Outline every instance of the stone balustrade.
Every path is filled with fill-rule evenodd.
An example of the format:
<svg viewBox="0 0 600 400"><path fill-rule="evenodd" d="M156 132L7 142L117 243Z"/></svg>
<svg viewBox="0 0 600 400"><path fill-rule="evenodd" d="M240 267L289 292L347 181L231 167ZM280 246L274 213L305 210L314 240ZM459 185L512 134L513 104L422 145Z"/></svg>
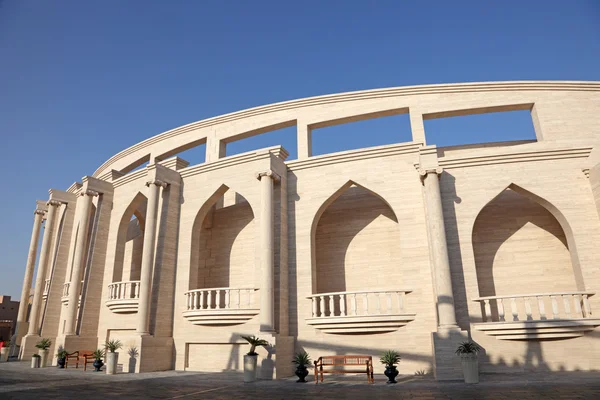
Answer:
<svg viewBox="0 0 600 400"><path fill-rule="evenodd" d="M48 296L50 288L50 284L51 280L50 279L46 279L44 283L43 295L43 299L46 300Z"/></svg>
<svg viewBox="0 0 600 400"><path fill-rule="evenodd" d="M483 323L474 323L475 328L502 339L511 340L536 339L556 339L580 336L585 332L591 330L600 325L600 320L593 318L589 298L596 293L585 291L573 291L571 292L540 293L481 297L472 300L480 303Z"/></svg>
<svg viewBox="0 0 600 400"><path fill-rule="evenodd" d="M412 290L372 290L368 291L336 292L315 294L307 297L311 302L311 317L307 319L307 323L327 333L364 333L393 331L413 320L416 315L406 313L406 296Z"/></svg>
<svg viewBox="0 0 600 400"><path fill-rule="evenodd" d="M187 298L186 304L186 308L183 314L186 319L195 324L200 325L223 325L240 324L245 322L259 313L259 310L255 296L255 292L259 289L251 288L234 288L224 287L222 288L207 288L191 290L184 293Z"/></svg>
<svg viewBox="0 0 600 400"><path fill-rule="evenodd" d="M69 299L70 287L70 282L65 282L63 286L63 293L61 299L61 300L63 304L67 304ZM82 279L80 287L79 299L80 301L81 294L83 287L84 282Z"/></svg>
<svg viewBox="0 0 600 400"><path fill-rule="evenodd" d="M123 281L121 282L115 282L108 285L108 295L106 303L107 307L114 313L133 313L138 312L140 292L140 281Z"/></svg>

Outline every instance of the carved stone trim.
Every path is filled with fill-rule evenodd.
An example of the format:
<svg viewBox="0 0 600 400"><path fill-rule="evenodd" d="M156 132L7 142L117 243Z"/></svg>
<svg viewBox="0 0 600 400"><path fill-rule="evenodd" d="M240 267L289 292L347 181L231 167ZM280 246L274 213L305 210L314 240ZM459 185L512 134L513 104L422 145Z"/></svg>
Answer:
<svg viewBox="0 0 600 400"><path fill-rule="evenodd" d="M281 177L276 173L271 170L267 170L267 171L256 173L256 179L261 180L262 177L266 176L272 178L274 182L279 182L281 179Z"/></svg>
<svg viewBox="0 0 600 400"><path fill-rule="evenodd" d="M168 183L157 179L154 180L148 181L147 180L146 185L148 187L153 184L157 186L162 187L164 190L168 185Z"/></svg>
<svg viewBox="0 0 600 400"><path fill-rule="evenodd" d="M589 168L585 168L583 169L582 170L582 171L586 177L587 178L589 178L590 173L590 169Z"/></svg>
<svg viewBox="0 0 600 400"><path fill-rule="evenodd" d="M99 196L99 192L91 190L88 189L80 193L81 196L87 195L92 197Z"/></svg>

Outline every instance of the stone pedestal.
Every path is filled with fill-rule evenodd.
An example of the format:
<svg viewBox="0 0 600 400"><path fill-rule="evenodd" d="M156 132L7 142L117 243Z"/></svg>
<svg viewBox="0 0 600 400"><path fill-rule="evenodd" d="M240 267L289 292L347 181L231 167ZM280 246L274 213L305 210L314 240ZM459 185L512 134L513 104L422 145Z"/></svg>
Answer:
<svg viewBox="0 0 600 400"><path fill-rule="evenodd" d="M449 328L447 329L439 328L437 332L432 333L433 353L434 357L433 362L433 369L434 375L437 380L462 380L463 376L460 356L456 355L455 352L460 343L469 340L468 333L457 328Z"/></svg>

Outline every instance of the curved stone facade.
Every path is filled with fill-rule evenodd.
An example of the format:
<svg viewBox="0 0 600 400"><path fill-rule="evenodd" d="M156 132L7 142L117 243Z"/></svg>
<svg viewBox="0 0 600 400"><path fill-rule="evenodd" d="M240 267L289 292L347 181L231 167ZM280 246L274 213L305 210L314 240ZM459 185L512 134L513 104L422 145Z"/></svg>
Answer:
<svg viewBox="0 0 600 400"><path fill-rule="evenodd" d="M293 351L307 350L313 358L334 354L363 354L375 356L390 348L401 352L400 373L432 371L438 379L461 378L459 359L453 354L458 343L470 336L486 350L480 357L482 371L507 372L534 369L594 369L600 366L594 310L600 310L595 290L600 289L600 82L497 82L391 88L338 94L271 104L195 122L152 137L113 156L98 169L64 191L51 189L49 201L38 201L22 293L30 293L36 256L40 258L30 322L20 312L17 331L23 359L29 358L40 335L71 350L93 350L109 339L118 339L140 353L131 365L123 349L119 363L138 372L169 369L210 371L239 370L247 348L241 336L255 334L268 340L272 346L260 350L260 373L263 378L291 376ZM513 110L530 110L537 140L439 148L428 144L423 120ZM311 133L313 129L396 114L409 114L413 141L312 157ZM298 160L286 161L287 152L281 145L225 157L226 143L293 125L297 127ZM194 166L175 155L206 143L206 162ZM40 255L36 251L42 222L46 224Z"/></svg>

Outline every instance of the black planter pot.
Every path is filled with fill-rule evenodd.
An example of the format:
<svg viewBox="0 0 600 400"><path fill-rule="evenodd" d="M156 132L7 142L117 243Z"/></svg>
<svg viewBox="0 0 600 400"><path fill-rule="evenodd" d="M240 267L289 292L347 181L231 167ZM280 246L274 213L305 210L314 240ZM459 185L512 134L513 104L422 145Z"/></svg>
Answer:
<svg viewBox="0 0 600 400"><path fill-rule="evenodd" d="M395 366L386 366L384 373L388 379L389 380L385 383L392 384L393 384L397 383L395 379L396 377L399 373L396 368Z"/></svg>
<svg viewBox="0 0 600 400"><path fill-rule="evenodd" d="M66 359L64 358L58 358L57 361L57 365L59 369L63 369L65 365L66 361Z"/></svg>
<svg viewBox="0 0 600 400"><path fill-rule="evenodd" d="M306 366L298 366L296 369L295 373L298 378L300 378L296 381L299 383L306 383L306 381L305 379L309 372Z"/></svg>
<svg viewBox="0 0 600 400"><path fill-rule="evenodd" d="M103 364L102 360L98 359L96 359L93 364L93 365L95 368L95 372L100 372L100 370L104 364Z"/></svg>

